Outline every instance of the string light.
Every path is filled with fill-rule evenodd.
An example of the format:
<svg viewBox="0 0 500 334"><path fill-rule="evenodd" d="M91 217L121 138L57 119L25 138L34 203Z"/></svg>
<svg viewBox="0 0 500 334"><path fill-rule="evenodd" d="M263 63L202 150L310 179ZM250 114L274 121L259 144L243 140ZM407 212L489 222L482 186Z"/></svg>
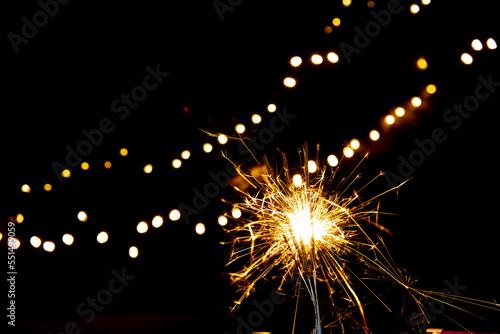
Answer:
<svg viewBox="0 0 500 334"><path fill-rule="evenodd" d="M63 243L69 246L73 244L74 240L74 237L70 234L64 234L62 237L62 239Z"/></svg>
<svg viewBox="0 0 500 334"><path fill-rule="evenodd" d="M154 167L150 164L146 164L148 165L145 165L143 169L144 173L148 174L152 172L153 168Z"/></svg>
<svg viewBox="0 0 500 334"><path fill-rule="evenodd" d="M253 114L251 119L252 121L252 123L257 124L258 124L262 121L262 117L261 116L257 114Z"/></svg>
<svg viewBox="0 0 500 334"><path fill-rule="evenodd" d="M176 221L180 219L181 215L180 211L176 209L173 209L169 214L169 219L172 221Z"/></svg>
<svg viewBox="0 0 500 334"><path fill-rule="evenodd" d="M181 167L182 163L183 162L179 159L174 159L172 162L172 164L173 168L177 169Z"/></svg>
<svg viewBox="0 0 500 334"><path fill-rule="evenodd" d="M87 221L88 217L86 212L84 211L80 211L79 213L78 211L77 217L79 221L83 222Z"/></svg>
<svg viewBox="0 0 500 334"><path fill-rule="evenodd" d="M315 173L317 170L317 165L315 161L311 160L309 160L308 163L308 172L311 173Z"/></svg>
<svg viewBox="0 0 500 334"><path fill-rule="evenodd" d="M48 183L46 184L45 184L43 188L44 188L45 191L51 191L52 189L52 185Z"/></svg>
<svg viewBox="0 0 500 334"><path fill-rule="evenodd" d="M296 84L296 80L290 77L288 77L284 79L284 85L287 87L291 88L295 87Z"/></svg>
<svg viewBox="0 0 500 334"><path fill-rule="evenodd" d="M290 63L293 67L297 67L301 65L302 64L302 60L301 57L297 56L295 56L290 59Z"/></svg>
<svg viewBox="0 0 500 334"><path fill-rule="evenodd" d="M97 238L96 238L98 242L102 244L107 242L109 237L107 233L108 232L103 231L101 232L97 235Z"/></svg>
<svg viewBox="0 0 500 334"><path fill-rule="evenodd" d="M128 154L128 150L125 148L121 148L119 152L121 156L127 156Z"/></svg>
<svg viewBox="0 0 500 334"><path fill-rule="evenodd" d="M142 221L138 223L136 229L138 233L142 234L147 232L148 230L148 224L146 222Z"/></svg>
<svg viewBox="0 0 500 334"><path fill-rule="evenodd" d="M387 115L384 120L385 120L385 123L390 125L394 124L395 120L394 116L390 115Z"/></svg>
<svg viewBox="0 0 500 334"><path fill-rule="evenodd" d="M410 7L410 11L412 14L416 14L420 11L420 7L416 4L412 4Z"/></svg>
<svg viewBox="0 0 500 334"><path fill-rule="evenodd" d="M413 97L411 100L411 104L415 107L417 107L421 106L422 102L421 98L417 97Z"/></svg>
<svg viewBox="0 0 500 334"><path fill-rule="evenodd" d="M22 184L21 190L22 192L29 193L31 190L30 186L28 184L24 184L23 186Z"/></svg>
<svg viewBox="0 0 500 334"><path fill-rule="evenodd" d="M351 158L354 154L354 150L350 147L346 147L343 149L343 153L346 158Z"/></svg>
<svg viewBox="0 0 500 334"><path fill-rule="evenodd" d="M40 238L36 236L32 236L30 239L30 244L35 248L39 248L41 246L42 242Z"/></svg>
<svg viewBox="0 0 500 334"><path fill-rule="evenodd" d="M395 115L399 117L401 117L405 115L405 109L402 107L397 107L395 110Z"/></svg>
<svg viewBox="0 0 500 334"><path fill-rule="evenodd" d="M203 151L206 153L210 153L212 151L213 147L210 143L205 143L203 146ZM176 168L178 168L177 166Z"/></svg>
<svg viewBox="0 0 500 334"><path fill-rule="evenodd" d="M61 173L62 177L67 178L69 178L71 175L71 173L69 169L64 169Z"/></svg>
<svg viewBox="0 0 500 334"><path fill-rule="evenodd" d="M332 154L327 157L327 163L332 167L334 167L338 165L339 161L337 157L334 155Z"/></svg>
<svg viewBox="0 0 500 334"><path fill-rule="evenodd" d="M106 169L110 169L112 166L111 162L110 161L106 161L104 162L104 166Z"/></svg>
<svg viewBox="0 0 500 334"><path fill-rule="evenodd" d="M269 104L267 107L267 111L271 113L273 113L277 110L277 106L273 103Z"/></svg>
<svg viewBox="0 0 500 334"><path fill-rule="evenodd" d="M473 58L470 54L466 53L463 53L461 56L461 60L464 64L468 65L472 64L473 60Z"/></svg>
<svg viewBox="0 0 500 334"><path fill-rule="evenodd" d="M492 50L497 48L497 44L495 40L493 38L489 38L486 42L487 47Z"/></svg>
<svg viewBox="0 0 500 334"><path fill-rule="evenodd" d="M205 233L206 229L204 224L202 223L197 223L195 227L195 230L197 234L201 235Z"/></svg>
<svg viewBox="0 0 500 334"><path fill-rule="evenodd" d="M218 140L219 144L224 145L228 142L228 139L226 135L222 134L221 133L218 137Z"/></svg>
<svg viewBox="0 0 500 334"><path fill-rule="evenodd" d="M341 22L340 18L337 17L333 19L332 22L333 26L337 27L340 26Z"/></svg>
<svg viewBox="0 0 500 334"><path fill-rule="evenodd" d="M471 46L475 51L479 51L483 49L483 46L480 40L479 39L475 39L471 42Z"/></svg>
<svg viewBox="0 0 500 334"><path fill-rule="evenodd" d="M380 133L376 130L372 130L371 132L370 130L369 136L372 141L377 141L380 137Z"/></svg>
<svg viewBox="0 0 500 334"><path fill-rule="evenodd" d="M163 218L160 216L158 215L154 217L152 221L152 226L156 228L158 228L162 226L163 224Z"/></svg>
<svg viewBox="0 0 500 334"><path fill-rule="evenodd" d="M331 52L327 54L327 59L332 63L337 63L339 61L339 57L335 52Z"/></svg>
<svg viewBox="0 0 500 334"><path fill-rule="evenodd" d="M191 154L190 155L190 151L188 150L184 150L181 154L181 158L185 160L189 159Z"/></svg>
<svg viewBox="0 0 500 334"><path fill-rule="evenodd" d="M235 131L239 134L241 134L245 132L245 130L246 130L244 125L242 124L237 124L235 128Z"/></svg>
<svg viewBox="0 0 500 334"><path fill-rule="evenodd" d="M220 226L224 226L227 225L228 221L227 217L226 217L223 215L222 215L218 217L218 223Z"/></svg>
<svg viewBox="0 0 500 334"><path fill-rule="evenodd" d="M43 249L48 252L53 252L55 249L55 244L51 241L45 241L43 244Z"/></svg>

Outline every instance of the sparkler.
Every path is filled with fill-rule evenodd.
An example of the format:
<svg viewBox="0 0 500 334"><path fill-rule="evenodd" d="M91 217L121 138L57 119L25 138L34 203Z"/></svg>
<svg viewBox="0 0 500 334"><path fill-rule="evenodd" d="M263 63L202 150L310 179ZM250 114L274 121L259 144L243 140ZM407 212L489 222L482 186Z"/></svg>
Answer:
<svg viewBox="0 0 500 334"><path fill-rule="evenodd" d="M340 326L343 332L348 321L354 327L369 332L365 311L366 303L358 291L362 286L385 307L391 310L365 282L375 279L395 284L409 295L424 318L423 303L441 297L451 298L498 310L498 304L412 288L413 281L397 267L384 244L380 234L384 233L391 234L389 230L378 224L379 206L379 197L400 187L403 183L367 199L362 195L367 187L384 173L379 174L356 191L354 187L360 177L355 174L364 157L347 177L334 184L338 168L320 167L316 173L310 173L308 169L309 156L306 142L302 150L302 160L295 176L285 154L281 152L282 166L281 171L274 171L265 155L263 160L266 172L260 176L253 176L241 167L235 166L237 171L253 189L248 191L234 187L241 193L243 201L235 205L246 213L238 221L235 227L227 229L233 237L230 263L240 260L247 260L243 269L230 273L231 281L240 287L241 296L235 307L254 291L257 283L275 270L282 271L281 285L288 279L300 278L313 304L315 318L313 334L322 333L319 286L326 287L328 303L336 320L330 324Z"/></svg>

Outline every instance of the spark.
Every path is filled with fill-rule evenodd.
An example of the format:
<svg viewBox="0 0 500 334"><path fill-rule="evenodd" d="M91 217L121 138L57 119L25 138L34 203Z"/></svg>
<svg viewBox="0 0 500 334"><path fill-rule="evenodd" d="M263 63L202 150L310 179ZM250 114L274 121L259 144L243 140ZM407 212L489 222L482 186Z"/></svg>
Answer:
<svg viewBox="0 0 500 334"><path fill-rule="evenodd" d="M233 216L234 224L227 224L226 229L232 239L231 257L228 266L244 265L239 270L229 273L231 282L237 286L240 297L235 303L233 310L256 289L257 284L278 271L281 278L280 287L288 280L295 280L299 286L304 288L314 307L315 320L313 333L321 334L325 319L319 309L328 303L333 320L326 327L339 326L343 329L348 324L369 334L365 306L370 303L360 292L366 292L387 309L392 310L367 283L374 280L398 286L425 319L424 305L442 297L440 293L414 288L415 281L396 265L382 240L382 234L392 235L390 230L378 223L381 196L398 189L409 180L378 194L365 196L373 182L385 174L381 172L356 190L354 188L361 178L356 171L368 154L366 154L348 176L341 178L337 184L335 179L341 161L333 167L329 164L322 166L317 160L318 172L313 174L308 172L309 155L306 142L301 151L301 162L297 168L291 169L286 155L282 152L282 165L279 172L273 171L267 157L263 157L266 173L257 177L245 172L241 166L236 166L238 173L251 185L250 192L235 187L243 199L238 203L228 203L242 211L241 215ZM460 301L498 310L497 304L446 294L446 298L454 298Z"/></svg>

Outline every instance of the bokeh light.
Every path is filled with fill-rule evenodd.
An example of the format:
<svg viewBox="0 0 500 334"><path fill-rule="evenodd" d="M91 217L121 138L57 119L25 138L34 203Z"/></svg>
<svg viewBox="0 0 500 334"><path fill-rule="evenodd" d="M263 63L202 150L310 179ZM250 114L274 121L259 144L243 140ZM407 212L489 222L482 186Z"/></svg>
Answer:
<svg viewBox="0 0 500 334"><path fill-rule="evenodd" d="M497 48L497 44L495 40L493 38L489 38L486 42L487 47L492 50Z"/></svg>
<svg viewBox="0 0 500 334"><path fill-rule="evenodd" d="M412 14L416 14L420 11L420 7L416 4L412 4L410 7L410 11Z"/></svg>
<svg viewBox="0 0 500 334"><path fill-rule="evenodd" d="M434 84L430 84L426 86L426 92L430 94L432 94L436 93L437 89L437 88Z"/></svg>
<svg viewBox="0 0 500 334"><path fill-rule="evenodd" d="M22 223L24 220L24 216L22 215L24 214L18 213L16 217L16 222L18 223Z"/></svg>
<svg viewBox="0 0 500 334"><path fill-rule="evenodd" d="M205 143L203 146L203 151L206 153L210 153L212 151L213 147L210 143Z"/></svg>
<svg viewBox="0 0 500 334"><path fill-rule="evenodd" d="M380 137L380 133L376 130L372 130L371 132L370 130L369 136L372 141L377 141Z"/></svg>
<svg viewBox="0 0 500 334"><path fill-rule="evenodd" d="M121 156L127 156L128 154L128 150L125 148L121 148L119 152Z"/></svg>
<svg viewBox="0 0 500 334"><path fill-rule="evenodd" d="M293 183L296 187L300 187L302 184L302 178L300 174L295 174L292 179Z"/></svg>
<svg viewBox="0 0 500 334"><path fill-rule="evenodd" d="M416 63L417 67L421 70L424 70L428 68L428 64L426 59L423 57L419 57L421 58L418 58Z"/></svg>
<svg viewBox="0 0 500 334"><path fill-rule="evenodd" d="M222 215L218 217L218 223L220 226L224 226L227 225L228 221L227 217L223 215Z"/></svg>
<svg viewBox="0 0 500 334"><path fill-rule="evenodd" d="M29 185L28 184L24 184L23 186L22 184L21 190L22 192L29 193L31 189Z"/></svg>
<svg viewBox="0 0 500 334"><path fill-rule="evenodd" d="M189 159L191 154L189 150L184 150L181 154L181 158L185 160Z"/></svg>
<svg viewBox="0 0 500 334"><path fill-rule="evenodd" d="M334 155L332 154L327 157L327 163L332 167L334 167L338 165L339 161L337 157Z"/></svg>
<svg viewBox="0 0 500 334"><path fill-rule="evenodd" d="M195 230L197 234L201 235L205 233L206 229L204 224L202 223L197 223L195 227Z"/></svg>
<svg viewBox="0 0 500 334"><path fill-rule="evenodd" d="M461 56L461 60L464 64L468 65L472 64L473 60L473 58L470 54L466 53L463 53Z"/></svg>
<svg viewBox="0 0 500 334"><path fill-rule="evenodd" d="M89 166L90 167L88 162L82 162L80 166L82 170L89 170Z"/></svg>
<svg viewBox="0 0 500 334"><path fill-rule="evenodd" d="M129 256L132 258L137 258L139 253L138 248L135 246L131 246L129 249Z"/></svg>
<svg viewBox="0 0 500 334"><path fill-rule="evenodd" d="M302 61L301 57L297 56L295 56L291 58L290 63L293 67L297 67L301 65L302 63Z"/></svg>
<svg viewBox="0 0 500 334"><path fill-rule="evenodd" d="M336 27L340 26L341 22L340 18L336 17L332 20L332 24Z"/></svg>
<svg viewBox="0 0 500 334"><path fill-rule="evenodd" d="M104 162L104 166L106 169L110 169L112 166L111 162L110 161L106 161Z"/></svg>
<svg viewBox="0 0 500 334"><path fill-rule="evenodd" d="M346 158L349 158L353 156L354 154L354 150L350 147L346 147L343 149L343 153Z"/></svg>
<svg viewBox="0 0 500 334"><path fill-rule="evenodd" d="M231 214L233 218L237 219L241 217L242 213L240 209L236 207L232 209Z"/></svg>
<svg viewBox="0 0 500 334"><path fill-rule="evenodd" d="M331 52L327 54L327 59L332 63L337 63L339 61L339 57L335 52Z"/></svg>
<svg viewBox="0 0 500 334"><path fill-rule="evenodd" d="M73 235L67 233L62 236L62 239L63 243L69 246L73 244L74 240L74 239Z"/></svg>
<svg viewBox="0 0 500 334"><path fill-rule="evenodd" d="M396 116L401 117L405 115L405 109L402 107L398 107L394 109L396 110L394 111Z"/></svg>
<svg viewBox="0 0 500 334"><path fill-rule="evenodd" d="M180 219L181 218L181 214L179 210L175 209L174 209L170 211L169 215L169 219L172 221L176 221Z"/></svg>
<svg viewBox="0 0 500 334"><path fill-rule="evenodd" d="M384 120L386 124L390 124L388 125L394 124L395 120L394 116L390 115L387 115Z"/></svg>
<svg viewBox="0 0 500 334"><path fill-rule="evenodd" d="M262 117L258 114L253 114L251 119L253 124L258 124L262 121Z"/></svg>
<svg viewBox="0 0 500 334"><path fill-rule="evenodd" d="M32 236L30 239L30 243L34 248L38 248L40 247L42 243L41 239L37 236Z"/></svg>
<svg viewBox="0 0 500 334"><path fill-rule="evenodd" d="M267 107L267 111L271 113L275 112L277 110L277 106L273 103L269 104Z"/></svg>
<svg viewBox="0 0 500 334"><path fill-rule="evenodd" d="M359 148L360 147L360 143L359 140L356 139L352 139L349 146L353 149L355 150Z"/></svg>
<svg viewBox="0 0 500 334"><path fill-rule="evenodd" d="M417 97L413 97L411 100L411 104L415 107L417 107L421 106L422 102L421 98Z"/></svg>
<svg viewBox="0 0 500 334"><path fill-rule="evenodd" d="M228 137L226 135L222 134L220 134L217 139L219 143L219 144L224 145L228 142Z"/></svg>
<svg viewBox="0 0 500 334"><path fill-rule="evenodd" d="M152 221L152 226L156 228L158 228L162 226L163 224L163 218L160 216L158 215L154 217Z"/></svg>
<svg viewBox="0 0 500 334"><path fill-rule="evenodd" d="M174 159L172 162L172 164L173 168L177 169L181 167L182 163L183 162L179 159Z"/></svg>
<svg viewBox="0 0 500 334"><path fill-rule="evenodd" d="M148 165L145 165L143 169L144 173L148 174L152 172L153 168L154 167L150 164L146 164Z"/></svg>
<svg viewBox="0 0 500 334"><path fill-rule="evenodd" d="M321 55L317 54L313 54L311 57L311 62L316 65L318 65L322 63L323 61L323 57Z"/></svg>
<svg viewBox="0 0 500 334"><path fill-rule="evenodd" d="M88 217L87 213L84 211L80 211L79 213L78 211L77 217L79 221L83 222L87 221Z"/></svg>
<svg viewBox="0 0 500 334"><path fill-rule="evenodd" d="M296 81L295 79L290 77L286 77L284 80L284 85L287 87L292 88L296 86Z"/></svg>
<svg viewBox="0 0 500 334"><path fill-rule="evenodd" d="M475 39L471 42L471 46L475 51L479 51L483 49L483 45L481 41L479 39Z"/></svg>
<svg viewBox="0 0 500 334"><path fill-rule="evenodd" d="M239 134L240 134L244 133L246 129L244 125L242 124L237 124L235 127L235 131Z"/></svg>
<svg viewBox="0 0 500 334"><path fill-rule="evenodd" d="M44 190L47 191L51 191L52 189L52 185L48 183L44 185Z"/></svg>
<svg viewBox="0 0 500 334"><path fill-rule="evenodd" d="M317 170L317 165L315 161L311 160L309 160L308 163L308 172L311 173L315 173Z"/></svg>
<svg viewBox="0 0 500 334"><path fill-rule="evenodd" d="M102 244L107 242L109 238L108 234L106 233L108 232L102 231L97 235L97 237L96 238L98 242Z"/></svg>
<svg viewBox="0 0 500 334"><path fill-rule="evenodd" d="M142 221L138 223L136 228L137 232L142 234L147 232L148 230L148 224L146 222Z"/></svg>
<svg viewBox="0 0 500 334"><path fill-rule="evenodd" d="M53 252L55 249L55 244L51 241L47 241L43 243L43 249L48 252Z"/></svg>
<svg viewBox="0 0 500 334"><path fill-rule="evenodd" d="M69 178L71 175L71 173L69 169L64 169L61 173L62 177L67 178Z"/></svg>

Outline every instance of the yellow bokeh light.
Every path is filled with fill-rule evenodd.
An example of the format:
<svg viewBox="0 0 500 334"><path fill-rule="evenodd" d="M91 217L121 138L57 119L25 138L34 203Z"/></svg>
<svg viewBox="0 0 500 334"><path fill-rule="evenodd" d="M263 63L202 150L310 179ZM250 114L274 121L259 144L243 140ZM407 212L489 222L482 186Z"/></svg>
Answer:
<svg viewBox="0 0 500 334"><path fill-rule="evenodd" d="M142 234L147 232L148 230L148 224L146 222L142 221L138 223L136 228L137 232Z"/></svg>
<svg viewBox="0 0 500 334"><path fill-rule="evenodd" d="M52 185L48 183L44 185L44 190L47 191L51 191L52 189Z"/></svg>
<svg viewBox="0 0 500 334"><path fill-rule="evenodd" d="M472 48L476 51L479 51L483 49L483 46L480 40L478 39L474 39L471 43Z"/></svg>
<svg viewBox="0 0 500 334"><path fill-rule="evenodd" d="M128 150L125 148L121 148L119 152L121 156L127 156L128 154Z"/></svg>
<svg viewBox="0 0 500 334"><path fill-rule="evenodd" d="M228 137L226 135L222 134L220 134L217 139L218 139L219 144L223 145L227 143L228 141Z"/></svg>
<svg viewBox="0 0 500 334"><path fill-rule="evenodd" d="M177 169L181 167L182 163L183 162L179 159L174 159L172 162L172 166Z"/></svg>
<svg viewBox="0 0 500 334"><path fill-rule="evenodd" d="M390 115L387 115L384 120L386 124L389 124L390 125L394 123L395 121L395 120L394 116Z"/></svg>
<svg viewBox="0 0 500 334"><path fill-rule="evenodd" d="M16 250L20 247L21 243L20 240L15 237L10 237L6 240L8 240L8 247L13 249Z"/></svg>
<svg viewBox="0 0 500 334"><path fill-rule="evenodd" d="M346 7L349 7L347 6L351 5L352 1L350 0L342 0L343 5Z"/></svg>
<svg viewBox="0 0 500 334"><path fill-rule="evenodd" d="M53 252L55 249L55 245L54 243L50 241L47 241L43 243L43 249L48 252Z"/></svg>
<svg viewBox="0 0 500 334"><path fill-rule="evenodd" d="M350 147L346 147L343 149L343 153L345 157L349 158L353 156L354 154L354 150Z"/></svg>
<svg viewBox="0 0 500 334"><path fill-rule="evenodd" d="M431 0L423 0L420 2L424 5L429 5L431 2Z"/></svg>
<svg viewBox="0 0 500 334"><path fill-rule="evenodd" d="M205 143L203 146L203 151L206 153L210 153L212 151L213 147L210 143Z"/></svg>
<svg viewBox="0 0 500 334"><path fill-rule="evenodd" d="M22 223L24 220L24 216L20 213L18 213L16 217L17 224L18 223Z"/></svg>
<svg viewBox="0 0 500 334"><path fill-rule="evenodd" d="M332 154L327 157L327 161L330 166L334 167L338 165L339 161L337 157L334 155Z"/></svg>
<svg viewBox="0 0 500 334"><path fill-rule="evenodd" d="M106 169L110 169L112 166L111 162L110 161L106 161L104 162L104 166Z"/></svg>
<svg viewBox="0 0 500 334"><path fill-rule="evenodd" d="M432 94L436 93L437 89L437 88L434 84L430 84L426 86L426 92L430 94Z"/></svg>
<svg viewBox="0 0 500 334"><path fill-rule="evenodd" d="M240 209L236 207L232 209L231 214L233 218L237 219L241 217L242 213Z"/></svg>
<svg viewBox="0 0 500 334"><path fill-rule="evenodd" d="M202 223L197 223L195 227L195 232L200 235L204 234L206 230L205 225Z"/></svg>
<svg viewBox="0 0 500 334"><path fill-rule="evenodd" d="M461 60L464 64L468 65L472 64L473 60L473 58L470 54L466 53L463 53L461 56Z"/></svg>
<svg viewBox="0 0 500 334"><path fill-rule="evenodd" d="M86 162L82 162L80 166L82 170L88 170L89 168L89 164Z"/></svg>
<svg viewBox="0 0 500 334"><path fill-rule="evenodd" d="M292 179L293 183L296 187L300 187L302 184L302 178L300 174L295 174Z"/></svg>
<svg viewBox="0 0 500 334"><path fill-rule="evenodd" d="M235 131L239 134L240 134L244 133L246 129L244 125L242 124L237 124L235 128Z"/></svg>
<svg viewBox="0 0 500 334"><path fill-rule="evenodd" d="M323 61L323 57L317 54L313 54L311 57L311 62L314 64L318 65L322 63Z"/></svg>
<svg viewBox="0 0 500 334"><path fill-rule="evenodd" d="M422 102L421 98L417 97L413 97L411 100L411 104L415 107L417 107L421 106Z"/></svg>
<svg viewBox="0 0 500 334"><path fill-rule="evenodd" d="M64 169L61 173L62 177L67 178L68 178L72 175L71 174L70 170L66 169Z"/></svg>
<svg viewBox="0 0 500 334"><path fill-rule="evenodd" d="M497 48L497 44L495 40L493 38L489 38L486 42L487 47L492 50Z"/></svg>
<svg viewBox="0 0 500 334"><path fill-rule="evenodd" d="M424 57L420 57L417 61L416 63L417 67L421 70L424 70L428 68L428 64L425 58Z"/></svg>
<svg viewBox="0 0 500 334"><path fill-rule="evenodd" d="M32 236L30 239L30 244L35 248L39 248L41 246L42 242L40 238L36 236Z"/></svg>
<svg viewBox="0 0 500 334"><path fill-rule="evenodd" d="M162 226L163 224L163 218L160 216L158 215L154 217L152 221L152 226L156 228L158 228Z"/></svg>
<svg viewBox="0 0 500 334"><path fill-rule="evenodd" d="M405 115L405 109L402 107L398 107L394 109L396 110L394 111L396 116L401 117Z"/></svg>
<svg viewBox="0 0 500 334"><path fill-rule="evenodd" d="M292 88L296 86L296 80L294 78L288 77L284 79L284 85L287 87Z"/></svg>
<svg viewBox="0 0 500 334"><path fill-rule="evenodd" d="M88 219L88 216L86 212L84 211L80 211L79 213L78 211L77 217L79 221L84 222Z"/></svg>
<svg viewBox="0 0 500 334"><path fill-rule="evenodd" d="M416 14L420 11L420 7L416 4L412 4L410 7L410 11L412 14Z"/></svg>
<svg viewBox="0 0 500 334"><path fill-rule="evenodd" d="M150 164L146 164L148 165L145 165L143 169L144 173L147 173L148 174L152 172L153 168L154 167Z"/></svg>
<svg viewBox="0 0 500 334"><path fill-rule="evenodd" d="M257 124L258 124L262 121L262 117L258 114L254 114L251 119L252 121L252 123Z"/></svg>
<svg viewBox="0 0 500 334"><path fill-rule="evenodd" d="M376 130L372 130L371 132L370 130L369 136L372 141L377 141L380 137L380 133Z"/></svg>
<svg viewBox="0 0 500 334"><path fill-rule="evenodd" d="M315 173L317 170L317 165L315 161L311 160L309 160L308 163L308 172L311 173Z"/></svg>
<svg viewBox="0 0 500 334"><path fill-rule="evenodd" d="M267 108L268 112L272 113L276 111L277 110L277 106L274 104L272 103L268 105Z"/></svg>
<svg viewBox="0 0 500 334"><path fill-rule="evenodd" d="M74 237L70 234L64 234L62 237L62 239L63 243L69 246L73 244L74 240Z"/></svg>
<svg viewBox="0 0 500 334"><path fill-rule="evenodd" d="M0 241L1 241L3 237L2 233L0 233Z"/></svg>
<svg viewBox="0 0 500 334"><path fill-rule="evenodd" d="M169 215L169 219L172 221L176 221L180 219L181 218L181 214L179 210L175 209L174 209L170 211Z"/></svg>
<svg viewBox="0 0 500 334"><path fill-rule="evenodd" d="M297 67L301 65L302 64L302 60L301 57L297 56L295 56L290 59L290 63L293 67Z"/></svg>
<svg viewBox="0 0 500 334"><path fill-rule="evenodd" d="M223 215L222 215L218 217L218 223L220 226L224 226L227 225L228 221L227 217L226 217Z"/></svg>
<svg viewBox="0 0 500 334"><path fill-rule="evenodd" d="M332 20L332 24L336 27L340 26L341 22L340 18L337 17Z"/></svg>
<svg viewBox="0 0 500 334"><path fill-rule="evenodd" d="M103 231L99 233L96 238L98 242L102 244L107 242L109 238L108 234L106 233L108 232Z"/></svg>
<svg viewBox="0 0 500 334"><path fill-rule="evenodd" d="M29 193L31 189L29 185L25 184L23 186L22 184L21 190L22 192Z"/></svg>
<svg viewBox="0 0 500 334"><path fill-rule="evenodd" d="M355 150L359 148L360 147L360 143L359 140L355 139L352 139L350 142L350 147Z"/></svg>
<svg viewBox="0 0 500 334"><path fill-rule="evenodd" d="M184 150L181 154L181 158L185 160L190 158L190 154L191 155L189 150Z"/></svg>
<svg viewBox="0 0 500 334"><path fill-rule="evenodd" d="M332 63L337 63L339 61L339 57L335 52L331 52L327 54L327 59Z"/></svg>
<svg viewBox="0 0 500 334"><path fill-rule="evenodd" d="M135 246L131 246L129 249L129 256L132 258L137 258L139 253L138 248Z"/></svg>

